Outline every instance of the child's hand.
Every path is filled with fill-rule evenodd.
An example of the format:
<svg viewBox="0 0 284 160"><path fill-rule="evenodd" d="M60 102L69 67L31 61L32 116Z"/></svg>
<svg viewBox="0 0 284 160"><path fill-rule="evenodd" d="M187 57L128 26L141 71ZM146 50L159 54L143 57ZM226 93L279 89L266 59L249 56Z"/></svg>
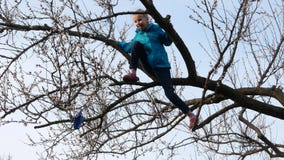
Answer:
<svg viewBox="0 0 284 160"><path fill-rule="evenodd" d="M171 16L169 15L168 14L165 18L167 22L171 25L172 28L173 26L170 20Z"/></svg>

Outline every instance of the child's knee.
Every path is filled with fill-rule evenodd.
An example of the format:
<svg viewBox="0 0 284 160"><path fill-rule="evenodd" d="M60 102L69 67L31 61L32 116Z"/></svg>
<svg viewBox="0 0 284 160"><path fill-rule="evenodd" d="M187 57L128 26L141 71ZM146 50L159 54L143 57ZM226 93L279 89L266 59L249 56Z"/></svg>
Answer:
<svg viewBox="0 0 284 160"><path fill-rule="evenodd" d="M132 49L139 49L144 48L143 44L138 41L134 41L132 47Z"/></svg>

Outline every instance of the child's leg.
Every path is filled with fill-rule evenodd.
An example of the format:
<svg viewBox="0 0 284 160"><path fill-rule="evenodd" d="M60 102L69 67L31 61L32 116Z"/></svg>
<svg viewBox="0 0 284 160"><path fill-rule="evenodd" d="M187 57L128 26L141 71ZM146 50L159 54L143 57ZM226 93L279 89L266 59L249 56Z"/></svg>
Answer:
<svg viewBox="0 0 284 160"><path fill-rule="evenodd" d="M130 63L130 73L124 76L123 75L123 80L129 82L135 82L139 80L139 79L136 75L137 65L138 67L138 61L140 58L142 54L146 54L143 52L145 52L142 44L138 42L134 42L132 47L131 50L131 55L129 65Z"/></svg>
<svg viewBox="0 0 284 160"><path fill-rule="evenodd" d="M170 73L170 69L166 68L159 68L154 70L155 74L164 90L165 93L168 99L176 106L185 114L189 116L190 120L190 127L192 128L195 122L195 115L191 112L186 104L180 98L174 91L173 85Z"/></svg>
<svg viewBox="0 0 284 160"><path fill-rule="evenodd" d="M136 72L139 60L141 61L143 67L148 73L153 75L152 70L148 62L147 57L143 44L140 44L142 43L135 41L137 42L134 42L132 47L131 50L131 58L129 64L130 62L130 73L124 76L123 79L126 81L137 81L140 79L136 76Z"/></svg>
<svg viewBox="0 0 284 160"><path fill-rule="evenodd" d="M143 46L139 41L138 43L137 41L133 43L131 50L131 58L129 64L130 62L130 69L135 69L136 71L138 64L138 60L140 59L141 55L145 54L145 51Z"/></svg>
<svg viewBox="0 0 284 160"><path fill-rule="evenodd" d="M154 70L157 77L160 83L164 90L165 94L170 101L180 109L183 113L187 114L189 112L189 108L188 107L179 97L174 91L173 85L170 73L170 69L166 68L159 68Z"/></svg>

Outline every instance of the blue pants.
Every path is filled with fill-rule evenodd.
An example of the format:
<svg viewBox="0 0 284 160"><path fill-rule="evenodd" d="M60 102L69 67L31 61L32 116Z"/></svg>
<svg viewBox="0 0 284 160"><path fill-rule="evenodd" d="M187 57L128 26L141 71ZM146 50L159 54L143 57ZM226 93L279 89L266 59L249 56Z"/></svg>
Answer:
<svg viewBox="0 0 284 160"><path fill-rule="evenodd" d="M163 87L166 97L186 115L189 111L189 109L187 105L180 98L174 91L172 79L171 80L170 68L153 68L149 65L144 47L140 42L134 42L131 51L130 68L137 69L138 61L140 60L144 70L155 77L156 77L162 87Z"/></svg>

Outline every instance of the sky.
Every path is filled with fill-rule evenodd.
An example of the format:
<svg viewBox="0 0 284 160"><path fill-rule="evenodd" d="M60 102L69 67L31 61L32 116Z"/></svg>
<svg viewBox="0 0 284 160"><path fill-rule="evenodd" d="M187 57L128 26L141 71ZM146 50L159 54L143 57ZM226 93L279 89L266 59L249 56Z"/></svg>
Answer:
<svg viewBox="0 0 284 160"><path fill-rule="evenodd" d="M4 160L10 155L12 158L12 160L23 160L27 159L32 160L37 160L36 152L42 152L43 150L37 147L37 148L27 145L28 142L27 135L28 134L35 136L37 131L31 126L25 126L17 124L10 124L6 125L0 126L0 132L1 142L0 149L0 158L4 158ZM184 23L183 19L187 19L187 9L184 4L185 4L185 0L179 0L175 2L175 8L172 7L171 1L157 0L157 7L159 11L163 14L171 14L172 16L171 20L176 29L179 30L185 29L183 25L191 25ZM122 10L126 8L133 11L139 8L144 8L142 4L141 4L137 0L134 4L133 1L126 0L124 1L120 1L120 5ZM188 35L197 33L193 31L186 30L186 32L182 32L185 34L182 34L183 38L188 37L192 37ZM130 21L132 20L130 16L126 16L124 17ZM114 157L103 157L109 160ZM174 9L179 7L179 10ZM29 2L32 4L33 1ZM193 36L196 37L198 36Z"/></svg>
<svg viewBox="0 0 284 160"><path fill-rule="evenodd" d="M32 147L27 145L27 138L26 134L29 134L35 132L33 128L34 127L26 127L22 125L16 124L8 124L10 125L5 125L0 127L1 146L0 147L0 157L5 159L10 155L12 158L12 160L28 160L26 159L32 160L36 160L36 156L37 148Z"/></svg>
<svg viewBox="0 0 284 160"><path fill-rule="evenodd" d="M27 134L34 136L37 136L36 131L32 126L25 126L21 124L10 124L8 125L4 125L0 127L0 135L1 139L0 152L0 158L4 158L4 160L10 155L12 158L12 160L37 160L37 152L43 152L42 148L37 147L37 148L27 145L28 141ZM174 4L170 1L158 0L160 1L155 1L157 9L164 15L171 14L171 21L175 28L181 35L185 42L187 42L194 37L197 42L201 36L196 36L199 35L200 29L192 27L188 20L183 20L188 18L188 10L185 5L187 0L179 0L174 3L175 7L169 7ZM137 1L135 2L127 0L122 0L124 1L120 1L121 8L125 11L125 7L127 7L129 11L133 11L139 8L144 8L142 4ZM109 157L106 156L101 159L109 159L107 160L118 159L111 156ZM130 16L124 16L130 21L132 20ZM176 8L180 8L177 12ZM196 48L192 46L188 48ZM130 35L128 38L132 38ZM197 56L193 56L194 58Z"/></svg>
<svg viewBox="0 0 284 160"><path fill-rule="evenodd" d="M155 1L157 9L164 15L171 14L171 21L174 27L188 46L191 53L193 53L192 57L196 60L196 64L199 69L199 73L204 76L206 76L206 71L208 71L208 66L205 54L202 54L202 50L200 47L199 42L204 41L205 37L203 30L191 21L189 20L188 15L189 9L185 6L188 4L188 0L178 0L174 1L166 0L159 0ZM29 134L36 136L36 132L33 126L25 126L17 124L12 124L8 125L0 126L0 135L1 139L0 152L0 157L4 158L4 159L11 155L13 160L23 160L27 159L32 160L37 160L36 156L36 152L42 152L41 148L36 148L26 145L27 139L26 135ZM125 1L119 1L121 3L121 9L125 9L126 6L129 10L135 10L138 8L144 8L139 2L132 4L133 1L123 0ZM281 121L276 121L274 129L278 134L274 134L276 138L279 138L279 140L283 140L280 135L284 130L281 124ZM183 95L186 97L191 97L192 95L196 97L200 96L196 93L189 92L190 95ZM116 158L110 157L103 157L109 160ZM130 16L128 20L131 20ZM171 7L174 5L176 7ZM185 155L189 155L188 153Z"/></svg>

